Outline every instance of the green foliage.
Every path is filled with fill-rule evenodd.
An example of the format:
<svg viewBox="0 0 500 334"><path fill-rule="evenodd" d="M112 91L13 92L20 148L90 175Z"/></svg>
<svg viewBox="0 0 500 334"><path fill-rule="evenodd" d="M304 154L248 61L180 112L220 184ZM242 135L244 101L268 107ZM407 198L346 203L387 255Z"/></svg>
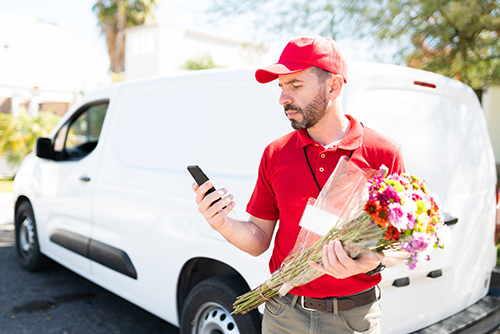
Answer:
<svg viewBox="0 0 500 334"><path fill-rule="evenodd" d="M154 11L158 3L158 0L98 0L92 8L97 17L101 32L106 38L110 60L110 71L114 73L120 73L124 71L125 37L124 31L128 28L134 27L139 25L152 23L154 19Z"/></svg>
<svg viewBox="0 0 500 334"><path fill-rule="evenodd" d="M112 82L115 83L119 82L124 81L126 80L126 76L125 72L115 73L117 72L112 72L110 75Z"/></svg>
<svg viewBox="0 0 500 334"><path fill-rule="evenodd" d="M441 1L427 0L410 1L394 0L375 0L380 6L369 15L367 19L371 26L378 28L373 31L375 37L381 40L397 40L403 37L407 42L403 55L408 66L414 67L442 74L464 82L476 90L482 90L500 77L500 44L498 38L500 31L500 5L498 1L490 0L445 0Z"/></svg>
<svg viewBox="0 0 500 334"><path fill-rule="evenodd" d="M189 70L196 70L209 69L213 68L222 67L215 64L210 54L208 52L201 56L196 59L191 59L186 61L181 67L182 69Z"/></svg>
<svg viewBox="0 0 500 334"><path fill-rule="evenodd" d="M377 41L397 45L400 58L410 66L442 74L464 82L476 90L482 90L492 83L500 81L500 0L352 0L348 1L332 0L290 0L285 3L278 0L212 0L213 6L210 12L217 13L219 18L252 14L256 25L261 31L272 32L274 36L284 31L299 35L318 34L334 38L346 37L357 38L373 38Z"/></svg>
<svg viewBox="0 0 500 334"><path fill-rule="evenodd" d="M43 136L47 136L61 118L50 111L40 111L36 116L32 116L23 110L18 117L11 114L0 113L0 155L5 155L9 163L15 165L20 163L24 157L30 153L33 149L34 144L37 138Z"/></svg>
<svg viewBox="0 0 500 334"><path fill-rule="evenodd" d="M110 21L116 24L120 22L120 17L122 14L125 22L125 27L117 27L121 32L125 29L147 23L154 17L153 13L153 9L157 6L158 2L157 0L98 0L96 4L94 5L93 10L97 15L101 27Z"/></svg>
<svg viewBox="0 0 500 334"><path fill-rule="evenodd" d="M500 244L498 244L497 247L497 259L496 266L500 267Z"/></svg>
<svg viewBox="0 0 500 334"><path fill-rule="evenodd" d="M13 179L11 178L6 178L4 179L0 179L0 193L9 193L13 191Z"/></svg>

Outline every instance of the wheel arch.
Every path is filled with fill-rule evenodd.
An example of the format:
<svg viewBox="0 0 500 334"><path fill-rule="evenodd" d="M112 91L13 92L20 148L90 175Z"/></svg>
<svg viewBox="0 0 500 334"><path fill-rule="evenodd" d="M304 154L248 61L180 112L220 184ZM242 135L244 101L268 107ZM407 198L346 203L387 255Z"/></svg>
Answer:
<svg viewBox="0 0 500 334"><path fill-rule="evenodd" d="M21 195L16 199L14 209L14 217L16 216L19 206L24 202L28 202L33 210L33 206L31 202L28 197L24 196L25 195Z"/></svg>
<svg viewBox="0 0 500 334"><path fill-rule="evenodd" d="M41 252L38 237L34 209L32 203L29 198L21 194L15 201L14 209L15 241L16 251L18 262L23 269L34 272L35 271L39 271L47 269L51 267L53 262ZM22 233L27 228L23 228L19 225L27 216L21 216L23 210L29 210L26 214L32 218L28 229L31 229L33 233L31 237L27 237L29 233ZM24 244L22 247L21 244L20 238L23 238ZM28 249L24 248L29 245ZM24 206L27 209L23 209Z"/></svg>
<svg viewBox="0 0 500 334"><path fill-rule="evenodd" d="M191 290L200 282L211 277L222 276L229 276L239 281L243 284L250 290L247 282L239 272L225 263L213 259L200 257L191 259L184 265L179 276L177 287L177 315L180 322L181 311L183 307L184 301Z"/></svg>

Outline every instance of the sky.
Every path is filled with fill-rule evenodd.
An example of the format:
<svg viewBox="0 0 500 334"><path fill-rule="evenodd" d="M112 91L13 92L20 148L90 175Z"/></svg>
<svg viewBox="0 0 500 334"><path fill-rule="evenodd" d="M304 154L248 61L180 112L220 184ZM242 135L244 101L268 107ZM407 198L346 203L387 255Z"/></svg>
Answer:
<svg viewBox="0 0 500 334"><path fill-rule="evenodd" d="M80 41L83 47L84 73L82 88L84 92L110 84L110 78L108 73L109 61L105 39L100 32L95 14L91 10L97 0L0 0L0 12L5 12L35 18L42 22L56 25L66 30ZM243 41L252 41L252 29L251 22L246 22L241 19L232 21L223 25L215 26L207 21L205 11L210 6L210 0L160 0L160 4L156 12L156 24L167 24L173 26ZM277 60L282 49L291 36L285 36L275 41L271 46L270 55ZM363 53L351 45L344 49L348 59L353 60L368 60L359 55Z"/></svg>
<svg viewBox="0 0 500 334"><path fill-rule="evenodd" d="M0 11L3 12L35 18L42 22L59 26L67 31L80 41L84 55L84 76L82 84L82 91L92 90L110 83L110 78L108 73L109 61L105 38L100 32L95 14L91 10L97 0L0 0ZM201 30L206 31L206 27L202 25L203 19L203 12L210 2L206 0L162 0L156 14L156 22L194 30ZM234 29L230 29L234 39L238 37ZM212 31L215 33L222 33L220 27Z"/></svg>

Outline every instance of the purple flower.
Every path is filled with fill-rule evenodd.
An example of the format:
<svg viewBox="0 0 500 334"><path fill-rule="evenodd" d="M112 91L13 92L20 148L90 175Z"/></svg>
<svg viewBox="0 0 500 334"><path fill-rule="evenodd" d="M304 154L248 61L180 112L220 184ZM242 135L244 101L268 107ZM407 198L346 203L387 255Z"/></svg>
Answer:
<svg viewBox="0 0 500 334"><path fill-rule="evenodd" d="M408 179L409 178L407 178L395 173L395 174L392 175L392 178L396 180L403 185L408 185L410 183Z"/></svg>
<svg viewBox="0 0 500 334"><path fill-rule="evenodd" d="M417 258L410 257L408 260L408 265L410 270L412 270L416 268L418 263L419 262L415 259Z"/></svg>
<svg viewBox="0 0 500 334"><path fill-rule="evenodd" d="M379 176L385 177L388 174L389 168L382 164L379 169Z"/></svg>
<svg viewBox="0 0 500 334"><path fill-rule="evenodd" d="M411 254L414 254L415 253L415 249L411 246L411 244L407 242L403 242L402 244L401 242L401 248Z"/></svg>
<svg viewBox="0 0 500 334"><path fill-rule="evenodd" d="M418 232L414 232L412 236L411 244L413 248L417 251L423 251L425 250L429 247L430 241L429 237L426 234Z"/></svg>

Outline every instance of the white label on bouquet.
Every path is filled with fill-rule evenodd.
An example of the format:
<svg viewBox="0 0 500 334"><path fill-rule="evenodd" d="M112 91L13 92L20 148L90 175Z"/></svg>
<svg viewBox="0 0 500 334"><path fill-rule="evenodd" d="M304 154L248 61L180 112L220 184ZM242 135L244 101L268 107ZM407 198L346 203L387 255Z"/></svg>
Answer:
<svg viewBox="0 0 500 334"><path fill-rule="evenodd" d="M307 204L303 214L299 225L302 227L322 236L326 234L338 223L339 217L320 209L313 206L314 205Z"/></svg>

